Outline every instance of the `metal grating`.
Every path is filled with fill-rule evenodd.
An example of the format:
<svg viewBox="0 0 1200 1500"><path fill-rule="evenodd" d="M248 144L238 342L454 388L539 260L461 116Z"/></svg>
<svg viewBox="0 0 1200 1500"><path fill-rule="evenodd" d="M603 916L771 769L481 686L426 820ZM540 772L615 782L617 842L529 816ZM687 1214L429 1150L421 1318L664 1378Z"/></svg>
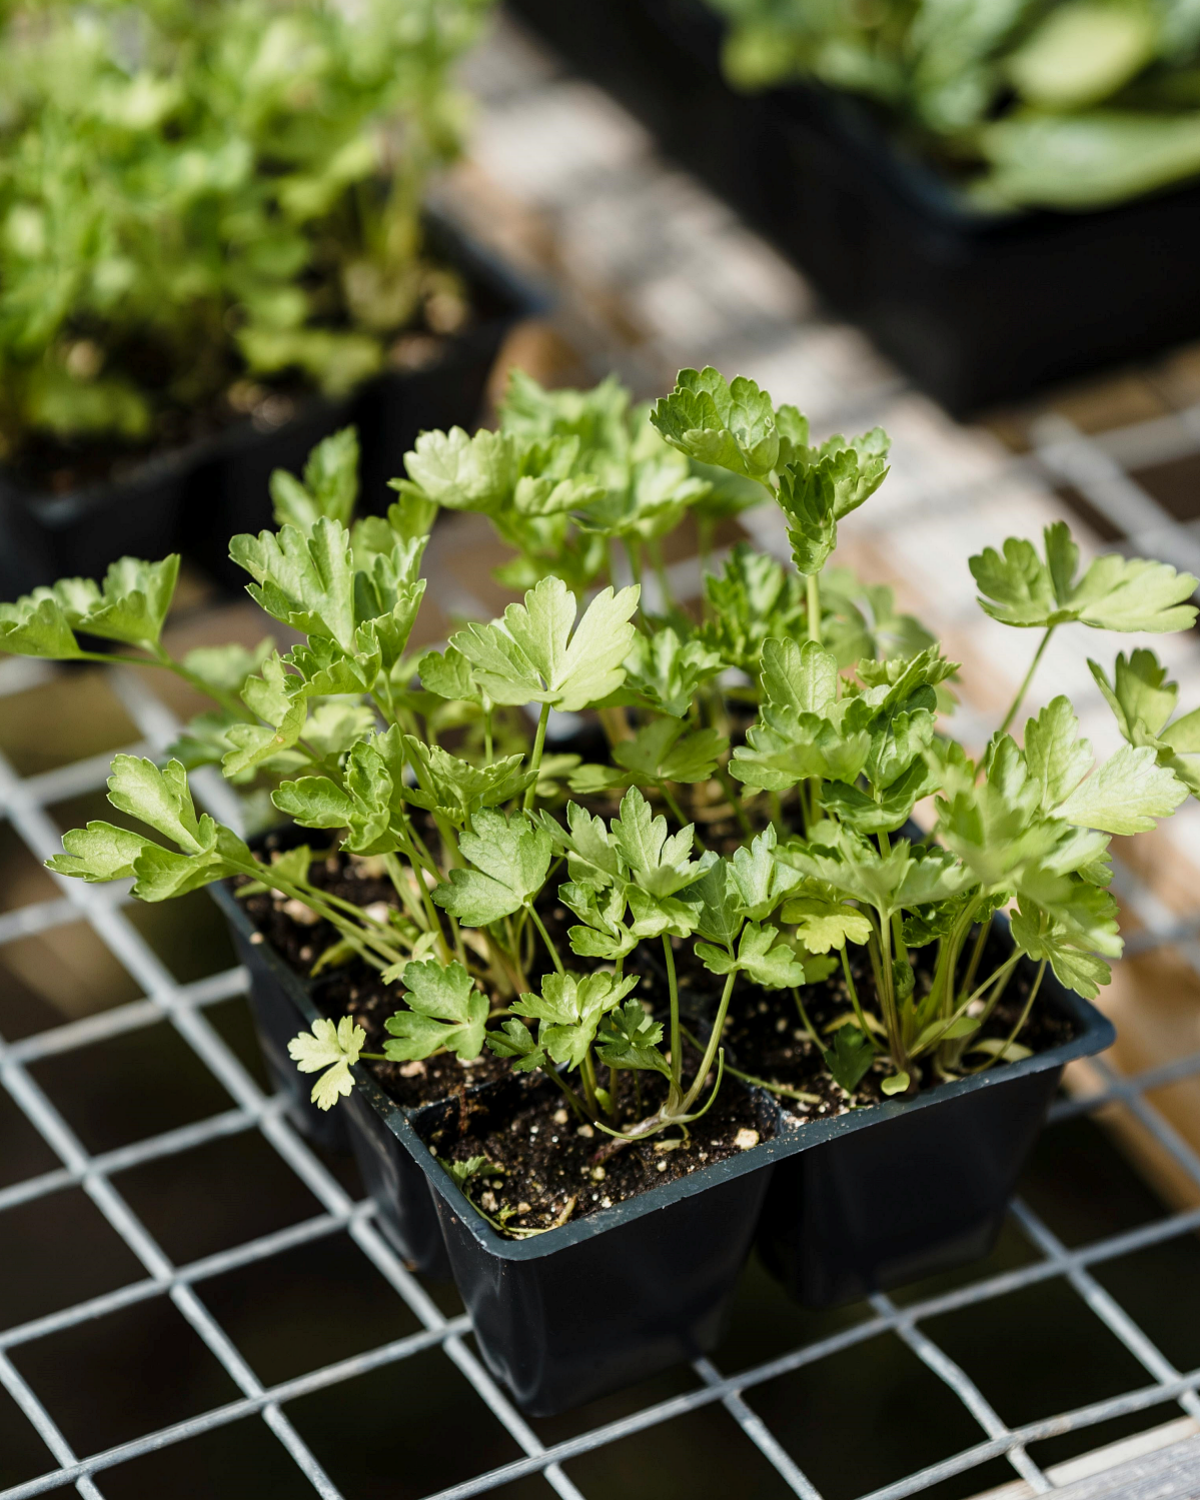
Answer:
<svg viewBox="0 0 1200 1500"><path fill-rule="evenodd" d="M378 1236L370 1203L357 1202L286 1123L277 1100L265 1096L205 1015L207 1007L242 991L245 973L235 968L186 984L178 984L126 914L127 891L61 881L62 895L0 914L0 944L83 919L144 992L141 999L10 1042L0 1041L0 1083L62 1163L60 1167L0 1189L0 1235L5 1211L78 1185L134 1254L146 1274L110 1292L0 1332L0 1379L54 1458L43 1474L3 1491L3 1500L22 1500L72 1483L83 1497L101 1496L105 1470L227 1423L262 1420L318 1494L330 1500L342 1494L285 1413L287 1402L438 1347L458 1367L518 1444L523 1456L438 1492L435 1500L462 1500L539 1472L557 1495L575 1498L583 1493L562 1468L575 1457L720 1402L795 1495L817 1500L821 1495L753 1407L754 1393L765 1382L892 1332L962 1401L980 1429L979 1441L952 1456L870 1493L869 1500L899 1500L1003 1455L1032 1494L1054 1489L1053 1478L1029 1455L1032 1442L1173 1402L1200 1421L1200 1369L1178 1370L1091 1272L1099 1264L1200 1230L1200 1208L1166 1214L1145 1226L1068 1249L1026 1204L1013 1204L1013 1221L1037 1254L1030 1264L906 1306L877 1295L863 1321L756 1366L730 1374L708 1359L696 1362L699 1387L545 1447L465 1343L469 1320L445 1315ZM17 1370L11 1351L106 1313L154 1298L169 1298L237 1385L240 1398L97 1453L73 1452L49 1407ZM197 1294L206 1279L343 1231L349 1235L420 1321L421 1331L266 1387ZM936 1316L1005 1297L1053 1278L1069 1287L1145 1369L1146 1380L1118 1395L1014 1427L1006 1426L972 1379L926 1334L923 1325ZM119 1171L233 1134L256 1130L323 1205L319 1216L185 1265L174 1265L132 1210L113 1179ZM37 1063L165 1019L236 1102L234 1107L194 1124L91 1156L29 1070ZM1071 480L1099 510L1126 518L1149 503L1112 455L1144 449L1134 428L1108 434L1101 444L1055 423L1051 452L1034 455L1057 475L1069 456ZM103 786L108 754L23 779L0 760L0 809L39 863L59 847L59 831L45 809L60 799ZM1128 1079L1099 1062L1104 1087L1085 1098L1064 1099L1053 1109L1053 1123L1118 1102L1128 1108L1200 1190L1200 1159L1151 1102L1148 1092L1200 1072L1200 1052ZM1176 942L1200 972L1194 922L1180 923L1126 865L1121 872L1122 899L1144 924L1135 941L1139 952ZM141 750L163 747L177 723L134 671L112 670L111 682L142 737ZM218 778L201 776L197 791L217 815L235 822L238 806ZM1161 552L1178 560L1191 538L1164 515L1153 518ZM1198 412L1156 429L1176 446L1187 432L1200 453ZM12 693L32 681L29 664L9 662L0 687Z"/></svg>
<svg viewBox="0 0 1200 1500"><path fill-rule="evenodd" d="M245 974L238 968L179 983L126 912L127 891L60 881L60 894L0 913L0 947L82 921L140 989L140 998L0 1044L0 1085L60 1165L0 1187L0 1246L7 1212L81 1190L142 1269L113 1290L0 1330L0 1381L50 1455L41 1473L0 1493L0 1500L57 1492L103 1497L106 1476L134 1460L233 1424L263 1422L293 1466L300 1491L358 1500L320 1461L287 1411L291 1402L429 1355L450 1362L490 1410L521 1456L431 1493L434 1500L483 1494L532 1476L560 1497L596 1497L568 1472L573 1461L718 1405L759 1452L785 1493L821 1500L823 1493L790 1455L791 1426L766 1420L755 1404L767 1383L892 1335L960 1402L980 1435L961 1450L864 1494L864 1500L896 1500L957 1479L961 1495L999 1457L1015 1472L1006 1496L1048 1493L1077 1478L1080 1466L1045 1467L1030 1451L1045 1439L1145 1413L1146 1430L1177 1409L1169 1434L1200 1430L1200 1369L1178 1369L1096 1274L1108 1262L1200 1233L1200 1207L1161 1212L1143 1225L1067 1246L1026 1202L1013 1203L1012 1226L1030 1253L1026 1263L911 1302L877 1295L860 1320L733 1372L708 1359L695 1362L695 1387L546 1443L513 1406L471 1349L469 1319L446 1314L379 1237L372 1214L293 1130L209 1018L208 1010L244 992ZM1175 517L1133 476L1167 463L1200 459L1200 405L1187 404L1090 435L1056 412L1029 425L1030 450L1010 456L928 412L848 331L825 322L746 232L648 158L612 113L504 40L493 53L483 121L498 163L516 163L532 184L527 195L566 247L621 255L587 272L623 285L650 338L626 363L644 385L676 365L710 358L754 372L776 393L822 412L822 425L900 426L908 446L895 478L911 470L914 486L874 519L869 539L878 552L936 544L942 530L1035 495L1045 517L1060 509L1051 492L1068 488L1130 548L1196 569L1200 531ZM18 1369L19 1352L112 1312L169 1300L233 1382L237 1397L95 1452L74 1450L52 1399ZM347 1235L416 1322L416 1331L280 1381L265 1382L204 1300L204 1286L223 1274ZM930 1336L930 1323L1055 1285L1118 1341L1144 1374L1114 1396L1007 1425L974 1379ZM119 1174L223 1140L254 1134L320 1205L317 1214L197 1259L175 1263L123 1195ZM231 1109L109 1150L89 1152L36 1076L38 1067L165 1022L232 1101ZM1095 1092L1058 1101L1049 1130L1112 1105L1129 1111L1200 1199L1200 1157L1150 1096L1170 1084L1200 1076L1200 1050L1125 1078L1100 1060ZM60 846L50 807L102 787L111 755L107 753L24 778L0 757L0 809L26 852L39 862ZM1141 923L1128 944L1131 955L1176 950L1200 977L1200 917L1179 916L1126 864L1118 874L1124 909ZM177 727L172 715L132 670L107 673L147 752L167 744ZM0 719L11 696L55 675L57 669L10 660L0 664ZM195 778L200 799L226 822L237 823L238 807L218 776ZM561 137L583 166L561 173L551 159ZM1180 834L1193 861L1200 862L1195 819ZM1199 680L1200 650L1191 642L1185 664ZM694 586L695 564L677 563L679 582ZM682 269L669 285L656 273L665 260ZM594 115L596 151L578 153ZM935 624L964 624L970 593L957 613ZM461 584L447 581L447 597L465 605ZM849 1421L846 1440L863 1440Z"/></svg>

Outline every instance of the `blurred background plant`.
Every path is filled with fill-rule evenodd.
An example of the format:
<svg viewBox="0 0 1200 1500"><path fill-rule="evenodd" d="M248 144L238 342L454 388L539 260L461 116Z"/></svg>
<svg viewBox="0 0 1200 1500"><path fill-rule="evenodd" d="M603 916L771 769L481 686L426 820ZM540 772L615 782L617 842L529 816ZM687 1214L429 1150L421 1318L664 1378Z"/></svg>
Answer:
<svg viewBox="0 0 1200 1500"><path fill-rule="evenodd" d="M1200 6L1193 0L707 0L730 24L724 52L726 73L738 86L755 90L802 77L865 96L883 106L912 141L966 178L972 200L983 208L1088 209L1121 201L1200 173Z"/></svg>
<svg viewBox="0 0 1200 1500"><path fill-rule="evenodd" d="M426 177L457 151L464 111L448 71L477 34L491 0L362 0L350 7L310 0L100 0L83 8L53 0L0 4L0 460L21 461L40 445L71 440L138 448L172 445L252 408L255 382L282 380L338 395L381 368L395 333L413 324L448 333L463 311L452 276L428 265L422 251L421 196Z"/></svg>

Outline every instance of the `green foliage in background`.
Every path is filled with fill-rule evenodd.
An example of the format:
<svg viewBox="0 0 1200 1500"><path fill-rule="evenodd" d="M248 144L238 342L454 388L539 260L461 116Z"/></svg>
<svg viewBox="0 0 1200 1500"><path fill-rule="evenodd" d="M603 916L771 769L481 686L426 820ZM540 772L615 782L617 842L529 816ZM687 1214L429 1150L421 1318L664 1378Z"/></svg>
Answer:
<svg viewBox="0 0 1200 1500"><path fill-rule="evenodd" d="M731 24L725 47L725 70L738 86L755 89L805 77L876 100L945 164L965 172L973 201L985 208L1040 207L1081 211L1117 202L1200 174L1200 6L1193 0L706 0Z"/></svg>
<svg viewBox="0 0 1200 1500"><path fill-rule="evenodd" d="M381 368L390 337L413 318L423 292L419 208L424 179L457 148L462 104L448 85L448 68L475 37L488 0L142 0L72 5L63 0L19 0L0 6L0 458L16 459L32 433L144 443L157 435L163 412L211 402L242 374L256 380L287 376L336 394Z"/></svg>

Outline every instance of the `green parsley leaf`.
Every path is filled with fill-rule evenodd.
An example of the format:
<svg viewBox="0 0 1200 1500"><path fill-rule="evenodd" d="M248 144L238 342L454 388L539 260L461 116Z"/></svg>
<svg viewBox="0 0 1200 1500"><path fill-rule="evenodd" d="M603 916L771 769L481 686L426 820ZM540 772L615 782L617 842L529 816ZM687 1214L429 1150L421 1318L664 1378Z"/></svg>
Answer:
<svg viewBox="0 0 1200 1500"><path fill-rule="evenodd" d="M844 902L815 896L790 899L784 904L781 915L783 922L796 926L796 937L811 954L827 954L832 948L843 949L847 942L865 946L871 935L871 923L864 913Z"/></svg>
<svg viewBox="0 0 1200 1500"><path fill-rule="evenodd" d="M1080 554L1065 522L1056 522L1045 530L1045 559L1039 557L1032 543L1012 537L1005 541L1002 555L990 548L970 559L970 568L981 592L980 605L989 616L1011 626L1044 628L1075 621L1097 628L1119 631L1173 632L1187 629L1196 621L1197 609L1187 602L1200 584L1192 575L1178 572L1167 564L1110 554L1094 560L1080 579L1076 578Z"/></svg>
<svg viewBox="0 0 1200 1500"><path fill-rule="evenodd" d="M610 1067L656 1071L669 1079L671 1075L670 1065L659 1049L663 1034L663 1025L648 1016L640 1003L629 998L623 1005L605 1016L597 1032L596 1047L598 1058Z"/></svg>
<svg viewBox="0 0 1200 1500"><path fill-rule="evenodd" d="M1095 771L1090 743L1079 735L1079 725L1068 699L1061 695L1026 725L1026 758L1031 775L1038 786L1043 811L1076 825L1125 836L1154 828L1154 818L1169 816L1187 796L1187 789L1169 769L1159 764L1154 748L1124 746Z"/></svg>
<svg viewBox="0 0 1200 1500"><path fill-rule="evenodd" d="M464 1060L477 1058L482 1050L489 1009L487 997L478 989L467 970L456 961L445 966L433 960L406 963L403 975L408 1010L397 1012L383 1023L390 1036L384 1044L385 1056L396 1061L423 1059L441 1050L451 1051Z"/></svg>
<svg viewBox="0 0 1200 1500"><path fill-rule="evenodd" d="M704 943L696 944L696 954L711 972L721 975L742 971L755 984L771 989L795 987L805 982L804 965L779 931L771 926L748 923L742 931L736 958L726 950Z"/></svg>
<svg viewBox="0 0 1200 1500"><path fill-rule="evenodd" d="M631 650L623 665L626 673L624 691L634 699L678 719L686 716L701 687L723 669L724 663L721 656L694 636L682 642L674 629L664 626L649 636L635 634Z"/></svg>
<svg viewBox="0 0 1200 1500"><path fill-rule="evenodd" d="M531 1071L548 1065L545 1051L536 1041L523 1021L512 1018L505 1021L498 1031L494 1030L486 1034L487 1045L495 1055L515 1059L512 1065L516 1072Z"/></svg>
<svg viewBox="0 0 1200 1500"><path fill-rule="evenodd" d="M578 1068L595 1038L601 1018L616 1007L639 981L638 974L619 978L605 971L596 971L585 976L570 972L549 974L543 979L540 994L523 993L511 1006L521 1016L539 1021L538 1043L557 1064Z"/></svg>
<svg viewBox="0 0 1200 1500"><path fill-rule="evenodd" d="M497 811L484 809L474 815L471 832L462 834L459 850L475 869L452 868L448 881L433 890L433 899L465 926L485 926L530 904L545 882L552 854L551 837L541 828L535 828L522 811L507 818Z"/></svg>
<svg viewBox="0 0 1200 1500"><path fill-rule="evenodd" d="M619 817L611 823L611 839L628 866L630 878L646 894L653 897L670 897L696 881L716 862L717 856L711 850L696 861L690 859L694 838L693 824L668 837L666 818L653 816L648 802L638 789L632 787L621 800Z"/></svg>
<svg viewBox="0 0 1200 1500"><path fill-rule="evenodd" d="M739 376L730 383L712 366L701 371L681 369L673 392L656 403L650 420L666 440L690 458L754 479L766 481L792 447L782 432L770 396L749 379Z"/></svg>
<svg viewBox="0 0 1200 1500"><path fill-rule="evenodd" d="M306 462L302 483L286 470L278 469L271 474L270 488L276 527L290 525L307 532L323 516L349 527L358 495L359 446L356 428L347 427L322 440L311 451Z"/></svg>

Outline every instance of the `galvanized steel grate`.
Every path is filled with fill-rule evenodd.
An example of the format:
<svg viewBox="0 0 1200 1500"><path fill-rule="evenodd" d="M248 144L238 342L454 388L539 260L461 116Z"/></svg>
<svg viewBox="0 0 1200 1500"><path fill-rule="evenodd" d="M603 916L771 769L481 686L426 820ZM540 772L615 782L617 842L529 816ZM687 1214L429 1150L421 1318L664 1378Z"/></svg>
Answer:
<svg viewBox="0 0 1200 1500"><path fill-rule="evenodd" d="M726 1373L709 1359L696 1362L699 1387L545 1447L466 1344L467 1317L446 1318L378 1235L370 1203L356 1202L285 1121L279 1101L265 1096L205 1015L207 1007L243 991L245 972L234 968L190 983L178 984L126 914L127 891L60 881L63 895L0 914L0 944L82 919L142 989L144 997L0 1046L0 1083L62 1163L56 1168L0 1189L0 1235L5 1211L78 1185L138 1259L145 1275L114 1290L0 1332L0 1381L42 1438L54 1461L41 1475L5 1490L0 1500L22 1500L70 1483L84 1496L100 1496L106 1469L228 1423L261 1419L321 1497L342 1494L284 1412L287 1402L437 1347L458 1367L518 1444L523 1456L439 1492L435 1500L463 1500L539 1471L560 1497L582 1494L561 1467L575 1457L705 1406L721 1403L794 1494L815 1500L820 1494L751 1405L757 1386L892 1331L961 1401L981 1428L977 1444L871 1493L867 1500L899 1500L1003 1455L1034 1494L1055 1487L1027 1450L1034 1441L1174 1402L1189 1416L1200 1420L1200 1369L1178 1370L1091 1272L1104 1262L1200 1230L1200 1209L1168 1214L1137 1228L1068 1250L1027 1204L1013 1204L1013 1219L1038 1255L1028 1265L907 1306L874 1296L871 1317L752 1368ZM11 1351L53 1333L152 1298L169 1298L237 1385L239 1399L97 1453L73 1452L50 1409L12 1363ZM275 1385L264 1386L195 1291L206 1279L340 1232L348 1233L421 1323L420 1331ZM1145 1369L1146 1381L1116 1396L1014 1427L1006 1426L972 1379L925 1332L922 1325L939 1314L964 1310L1051 1279L1067 1284ZM175 1265L138 1220L113 1179L122 1170L250 1130L257 1131L315 1196L324 1211L300 1223L183 1265ZM231 1096L236 1106L190 1125L92 1156L30 1072L33 1064L166 1019ZM1199 407L1169 423L1110 432L1099 442L1055 424L1051 450L1014 462L1025 471L1032 461L1069 476L1092 504L1124 522L1133 515L1137 486L1112 455L1144 451L1150 435L1177 453L1186 434L1200 455ZM0 809L39 863L60 847L60 834L46 806L103 785L108 754L23 779L0 759ZM1052 1111L1051 1125L1116 1102L1126 1105L1200 1190L1200 1159L1145 1095L1200 1070L1200 1052L1132 1078L1120 1078L1101 1060L1102 1090L1086 1098L1063 1099ZM1133 942L1138 952L1176 943L1200 972L1197 923L1173 917L1126 865L1121 872L1122 898L1146 923ZM177 722L132 670L115 669L111 681L142 737L137 750L159 750L175 733ZM237 801L216 777L199 776L198 794L219 817L237 820ZM1190 536L1168 516L1153 519L1158 553L1179 561ZM29 664L12 662L0 671L0 689L16 691L33 681Z"/></svg>
<svg viewBox="0 0 1200 1500"><path fill-rule="evenodd" d="M454 1365L509 1435L522 1455L436 1492L430 1500L464 1500L539 1473L557 1495L576 1500L586 1493L563 1469L573 1460L705 1408L722 1407L791 1493L813 1500L823 1495L787 1451L787 1435L755 1410L755 1393L771 1381L893 1334L954 1395L980 1430L977 1442L865 1495L864 1500L899 1500L1007 1458L1021 1494L1051 1492L1062 1474L1040 1466L1028 1450L1040 1440L1145 1412L1148 1429L1165 1403L1200 1423L1200 1369L1178 1370L1094 1273L1107 1263L1200 1231L1200 1209L1162 1213L1148 1223L1068 1248L1026 1203L1014 1202L1011 1220L1033 1255L1026 1264L908 1304L877 1295L861 1320L749 1367L729 1372L708 1358L695 1362L696 1387L546 1445L488 1374L468 1344L469 1319L447 1316L380 1238L370 1202L357 1201L287 1123L279 1100L267 1097L210 1020L207 1010L245 991L246 973L238 968L178 983L126 912L127 891L59 880L60 895L0 913L0 946L82 921L141 990L141 997L0 1045L0 1085L57 1159L58 1166L0 1188L0 1244L7 1212L76 1188L83 1192L139 1263L143 1273L106 1292L0 1331L0 1379L50 1456L41 1474L0 1492L0 1500L18 1500L71 1486L83 1497L103 1497L105 1474L123 1464L230 1424L262 1421L312 1490L329 1500L344 1494L287 1415L288 1403L435 1351ZM1161 463L1200 458L1200 404L1089 435L1057 414L1033 424L1031 451L947 475L944 454L935 452L912 493L878 514L870 540L885 551L918 516L930 536L1022 485L1043 497L1067 485L1133 549L1194 569L1200 558L1200 531L1170 514L1133 475ZM169 1299L233 1382L237 1398L95 1452L76 1452L63 1434L53 1407L16 1368L13 1352L104 1315L160 1299ZM704 358L707 339L741 349L734 362L771 385L768 363L822 389L824 424L893 422L909 398L900 383L832 325L772 282L750 314L735 272L706 310L721 326L696 332L702 348L689 347L694 313L723 257L687 217L696 202L685 198L652 229L697 247L696 285L670 291L647 279L634 289L660 327L641 369ZM415 1331L276 1383L264 1383L196 1290L215 1277L347 1234L419 1325ZM1146 1375L1116 1395L1007 1426L974 1380L927 1332L928 1323L1052 1283L1063 1286L1123 1347ZM123 1196L118 1174L216 1142L254 1132L317 1201L319 1213L181 1265L173 1262ZM234 1103L205 1119L91 1154L33 1074L36 1066L165 1021ZM1085 1098L1062 1098L1047 1129L1108 1106L1124 1106L1200 1195L1200 1158L1147 1095L1200 1073L1200 1051L1127 1078L1099 1061L1100 1089ZM60 831L46 809L103 787L111 755L107 753L24 778L0 757L0 812L38 863L59 848ZM1173 947L1200 976L1200 918L1179 917L1126 865L1118 873L1122 900L1143 924L1128 944L1132 954ZM532 79L502 54L489 130L513 101L530 119L500 144L539 139L552 149L536 89L558 109L558 81L543 69ZM142 738L134 748L149 754L169 743L178 727L172 715L131 669L106 674ZM616 164L601 160L610 201L644 220L626 179L643 189L647 165L617 131ZM563 175L555 210L569 234L588 230L573 205L595 208L598 190L584 173ZM54 676L56 669L22 661L0 663L0 716L11 696ZM201 801L226 822L239 822L237 800L214 773L194 778ZM739 230L728 254L762 271L752 239ZM697 569L676 563L674 581L695 591ZM830 338L843 335L849 352L831 351Z"/></svg>

